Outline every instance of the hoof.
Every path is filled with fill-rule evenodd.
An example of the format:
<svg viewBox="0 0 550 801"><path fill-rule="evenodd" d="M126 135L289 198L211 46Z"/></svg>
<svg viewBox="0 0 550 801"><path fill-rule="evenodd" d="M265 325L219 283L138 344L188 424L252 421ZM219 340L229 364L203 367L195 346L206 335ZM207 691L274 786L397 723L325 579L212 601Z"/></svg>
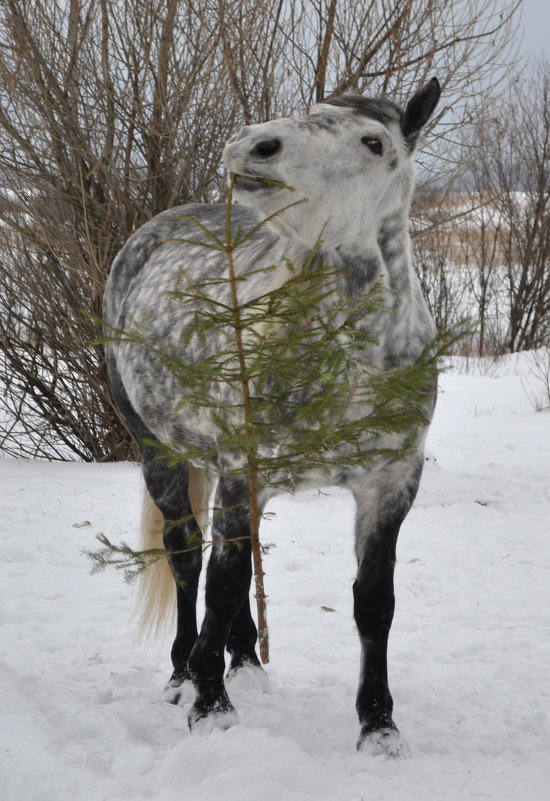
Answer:
<svg viewBox="0 0 550 801"><path fill-rule="evenodd" d="M268 676L259 663L246 662L242 662L236 666L231 666L227 673L226 678L227 682L235 689L240 690L258 690L265 693L271 693L271 687Z"/></svg>
<svg viewBox="0 0 550 801"><path fill-rule="evenodd" d="M373 731L362 731L357 743L357 749L369 756L382 756L387 759L406 758L410 756L410 750L395 726L389 726Z"/></svg>
<svg viewBox="0 0 550 801"><path fill-rule="evenodd" d="M222 699L213 705L207 707L198 700L193 705L188 715L188 724L191 732L201 734L208 733L216 729L226 730L239 722L238 714L227 697L227 699Z"/></svg>
<svg viewBox="0 0 550 801"><path fill-rule="evenodd" d="M254 650L246 654L241 653L237 654L232 652L231 657L230 666L227 675L233 674L243 668L249 667L262 668L260 661Z"/></svg>
<svg viewBox="0 0 550 801"><path fill-rule="evenodd" d="M178 674L174 673L165 687L163 691L163 699L169 703L176 705L180 705L192 701L195 695L192 683L188 674Z"/></svg>

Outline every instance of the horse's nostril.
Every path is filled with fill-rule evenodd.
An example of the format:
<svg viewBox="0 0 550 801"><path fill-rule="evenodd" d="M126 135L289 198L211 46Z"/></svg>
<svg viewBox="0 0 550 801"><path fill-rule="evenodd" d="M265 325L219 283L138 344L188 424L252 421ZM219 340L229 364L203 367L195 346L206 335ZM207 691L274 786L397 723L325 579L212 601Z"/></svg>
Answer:
<svg viewBox="0 0 550 801"><path fill-rule="evenodd" d="M280 139L276 138L270 138L259 141L255 144L251 151L251 155L260 158L265 159L271 157L279 152L282 146Z"/></svg>

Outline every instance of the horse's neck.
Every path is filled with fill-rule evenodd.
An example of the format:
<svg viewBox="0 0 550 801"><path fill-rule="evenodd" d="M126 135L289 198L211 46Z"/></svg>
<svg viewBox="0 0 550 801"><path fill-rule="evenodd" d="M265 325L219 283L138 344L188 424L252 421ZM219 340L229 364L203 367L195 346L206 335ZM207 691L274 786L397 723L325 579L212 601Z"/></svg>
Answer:
<svg viewBox="0 0 550 801"><path fill-rule="evenodd" d="M337 264L343 268L346 276L345 294L352 295L362 293L366 291L377 282L381 282L392 295L403 292L410 288L414 279L410 255L410 241L408 231L408 217L405 210L400 210L384 217L378 225L367 225L358 232L356 236L333 248L324 247L322 256L325 263Z"/></svg>
<svg viewBox="0 0 550 801"><path fill-rule="evenodd" d="M356 297L369 291L378 281L386 289L382 300L384 309L369 315L354 323L358 329L367 331L377 340L374 344L371 338L365 340L368 357L372 362L381 366L395 366L416 358L433 334L431 319L424 302L412 265L408 227L408 204L383 216L376 225L372 219L358 231L357 236L350 236L345 242L333 244L329 241L325 241L313 261L321 267L341 269L344 294L350 297ZM279 238L278 245L284 253L284 258L272 275L270 290L280 286L293 274L287 265L291 264L294 270L299 269L311 255L311 250L291 236Z"/></svg>
<svg viewBox="0 0 550 801"><path fill-rule="evenodd" d="M377 221L369 218L352 233L348 231L344 241L333 243L328 239L322 243L314 259L319 265L343 269L346 294L350 296L365 292L379 280L393 296L409 290L414 280L410 256L410 242L408 230L408 204L396 208ZM276 232L273 255L277 256L274 262L279 265L271 276L269 290L276 289L288 280L293 271L300 270L312 255L312 250L288 230Z"/></svg>
<svg viewBox="0 0 550 801"><path fill-rule="evenodd" d="M409 222L408 209L401 209L393 214L389 215L383 219L378 232L377 241L388 277L392 292L402 293L406 290L410 290L415 279L412 264L410 249L410 238L408 228Z"/></svg>
<svg viewBox="0 0 550 801"><path fill-rule="evenodd" d="M357 327L366 331L375 337L377 343L366 345L368 358L381 366L400 363L407 357L402 355L407 351L409 338L416 338L416 327L426 327L423 314L419 314L419 295L410 254L410 239L408 231L408 215L404 209L384 217L372 233L367 230L355 241L345 243L335 249L339 263L343 269L346 295L353 297L367 292L377 283L383 287L382 301L384 310L369 315L356 323ZM422 334L422 340L426 339L427 335ZM327 254L323 259L327 264Z"/></svg>
<svg viewBox="0 0 550 801"><path fill-rule="evenodd" d="M266 292L271 292L281 287L298 272L300 272L311 256L311 249L296 238L287 236L283 237L280 236L275 239L275 243L272 254L272 263L277 266L270 275L269 282Z"/></svg>

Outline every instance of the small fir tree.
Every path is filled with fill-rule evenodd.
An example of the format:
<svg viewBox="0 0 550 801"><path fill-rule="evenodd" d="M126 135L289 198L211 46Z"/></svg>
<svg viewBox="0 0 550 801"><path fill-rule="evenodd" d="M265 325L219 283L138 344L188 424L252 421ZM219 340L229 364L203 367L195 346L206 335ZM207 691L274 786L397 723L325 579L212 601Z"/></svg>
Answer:
<svg viewBox="0 0 550 801"><path fill-rule="evenodd" d="M234 253L293 203L246 231L232 225L232 185L228 194L224 241L193 218L187 218L205 238L176 240L184 244L197 245L224 253L227 266L226 278L205 279L197 286L182 268L172 294L174 302L185 305L180 341L182 349L194 336L205 342L212 333L224 332L224 347L194 364L182 359L177 351L151 343L137 325L127 332L111 328L102 342L127 342L152 349L183 389L184 403L190 412L208 409L218 432L216 453L242 457L233 472L247 477L250 530L256 590L260 654L263 662L268 662L268 634L261 545L259 535L261 513L259 498L262 487L294 491L304 474L313 471L328 475L336 468L345 471L357 466L367 467L380 456L403 460L414 448L419 430L428 424L439 358L455 338L440 334L413 364L385 371L365 361L365 348L376 341L373 336L356 328L357 319L386 314L384 290L379 283L357 297L346 297L341 290L342 271L319 263L320 239L299 271L287 262L288 280L279 287L244 303L240 297L240 284L248 277L236 275ZM100 534L101 549L89 553L96 572L110 565L123 571L127 580L132 580L156 559L166 556L163 550L136 551L125 543L116 545ZM158 458L174 464L183 459L207 464L213 454L198 447L165 442L158 446ZM220 279L229 282L230 303L220 302ZM381 444L387 434L395 435L393 448ZM206 548L209 543L202 537L189 548Z"/></svg>

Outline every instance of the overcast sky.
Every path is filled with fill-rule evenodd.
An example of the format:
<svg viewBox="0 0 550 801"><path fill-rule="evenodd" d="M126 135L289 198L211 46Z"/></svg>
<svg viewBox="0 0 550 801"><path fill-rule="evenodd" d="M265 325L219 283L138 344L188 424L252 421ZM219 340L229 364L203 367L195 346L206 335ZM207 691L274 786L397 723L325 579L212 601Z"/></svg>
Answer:
<svg viewBox="0 0 550 801"><path fill-rule="evenodd" d="M524 0L523 5L523 24L524 30L522 46L522 50L530 52L538 56L543 55L550 60L550 0Z"/></svg>

